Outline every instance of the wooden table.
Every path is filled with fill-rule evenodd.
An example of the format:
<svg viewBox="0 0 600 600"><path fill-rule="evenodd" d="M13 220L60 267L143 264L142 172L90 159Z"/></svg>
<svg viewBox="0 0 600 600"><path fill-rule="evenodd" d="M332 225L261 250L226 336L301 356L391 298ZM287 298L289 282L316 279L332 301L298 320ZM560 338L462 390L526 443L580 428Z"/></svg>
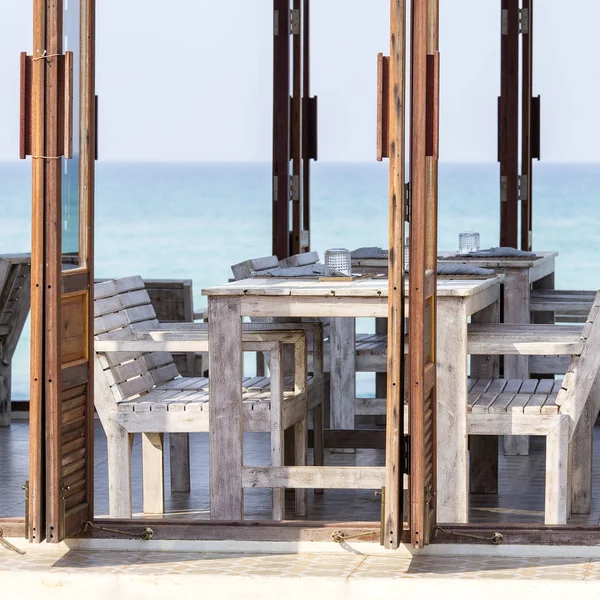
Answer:
<svg viewBox="0 0 600 600"><path fill-rule="evenodd" d="M243 280L203 290L203 294L208 296L209 320L209 351L211 364L228 365L213 372L210 379L211 481L211 519L236 520L243 518L242 467L242 395L241 324L243 316L266 317L353 317L386 318L387 312L388 279L369 279L337 283L303 279L280 279L267 278ZM468 485L467 436L467 322L469 317L483 311L493 315L499 304L501 278L496 277L485 280L441 280L438 284L438 342L437 349L438 371L438 418L437 422L438 456L438 517L441 522L467 522L466 506L455 498L466 498ZM347 353L353 353L354 346L346 346ZM345 401L354 403L353 392Z"/></svg>

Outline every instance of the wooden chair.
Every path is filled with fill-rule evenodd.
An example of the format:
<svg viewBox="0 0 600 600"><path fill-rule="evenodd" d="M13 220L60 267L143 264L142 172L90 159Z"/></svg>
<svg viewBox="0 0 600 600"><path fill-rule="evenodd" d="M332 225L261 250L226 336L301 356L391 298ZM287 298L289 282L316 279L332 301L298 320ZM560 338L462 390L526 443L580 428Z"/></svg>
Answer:
<svg viewBox="0 0 600 600"><path fill-rule="evenodd" d="M589 512L589 500L591 496L591 477L593 424L600 409L600 396L596 383L600 368L600 322L596 322L600 308L600 291L595 297L584 326L528 325L472 325L469 330L468 351L470 355L499 355L520 354L540 357L572 356L564 380L559 382L549 379L510 380L482 379L470 381L468 409L468 435L542 435L546 437L546 477L545 524L565 524L570 513ZM538 365L543 369L543 361L538 361Z"/></svg>
<svg viewBox="0 0 600 600"><path fill-rule="evenodd" d="M592 291L560 290L534 290L531 291L530 302L530 310L532 314L532 321L533 323L537 313L552 313L555 322L562 323L584 323L593 303L596 292Z"/></svg>
<svg viewBox="0 0 600 600"><path fill-rule="evenodd" d="M95 405L108 438L110 516L127 518L131 516L131 491L130 452L134 433L142 433L144 513L163 513L164 506L163 435L182 436L183 446L187 446L188 432L209 432L209 379L200 377L188 378L181 377L170 353L156 350L161 344L152 338L152 331L166 332L157 319L141 277L132 277L95 284ZM270 353L271 377L246 379L243 383L246 431L263 431L271 433L271 466L281 466L283 462L282 436L285 429L294 425L296 432L296 464L306 464L306 420L310 397L314 408L320 400L319 393L310 394L305 366L306 344L304 331L274 331L264 329L260 331L245 331L243 349L253 351L259 349ZM284 382L281 366L282 343L292 343L298 366L291 381ZM185 324L168 326L177 330L181 336L194 334L196 340L203 339L203 350L208 348L208 334L205 328ZM283 509L284 489L273 489L273 520L281 520L284 515ZM306 490L296 490L296 511L303 516L306 510ZM189 481L189 464L175 464L170 466Z"/></svg>
<svg viewBox="0 0 600 600"><path fill-rule="evenodd" d="M376 389L377 398L366 398L356 397L355 402L356 406L355 411L356 416L385 416L386 394L387 348L387 325L384 319L378 321L382 321L383 329L378 325L376 333L364 333L355 335L355 351L353 372L350 376L354 378L356 372L373 372L377 374ZM320 263L318 253L314 252L309 252L296 255L280 260L275 256L264 257L247 260L232 266L232 271L236 280L257 276L264 272L279 268L304 267ZM330 319L322 319L324 326L324 373L331 373L330 346ZM338 321L347 322L346 318Z"/></svg>
<svg viewBox="0 0 600 600"><path fill-rule="evenodd" d="M30 254L0 255L0 426L9 426L11 421L11 383L12 359L30 309L30 281L31 261Z"/></svg>

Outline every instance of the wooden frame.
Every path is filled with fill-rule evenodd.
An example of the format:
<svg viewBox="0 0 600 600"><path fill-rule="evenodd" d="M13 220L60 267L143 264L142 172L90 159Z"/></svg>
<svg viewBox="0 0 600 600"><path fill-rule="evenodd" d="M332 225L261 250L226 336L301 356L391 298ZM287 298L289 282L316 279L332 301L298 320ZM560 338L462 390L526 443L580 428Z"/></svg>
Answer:
<svg viewBox="0 0 600 600"><path fill-rule="evenodd" d="M388 225L389 247L388 308L388 364L386 418L386 462L385 501L382 528L383 545L388 548L397 548L402 540L404 519L404 488L403 484L405 452L404 436L404 352L405 278L404 268L405 168L405 121L406 69L406 0L391 0L390 5L390 42L388 106L400 108L389 112L389 123L382 122L381 129L388 129L389 179L389 221ZM385 101L382 96L382 119L384 114L383 108ZM382 140L382 157L384 152Z"/></svg>
<svg viewBox="0 0 600 600"><path fill-rule="evenodd" d="M30 541L57 542L79 531L82 523L93 518L93 391L90 360L93 341L88 325L93 317L92 293L93 271L93 206L95 134L94 53L95 0L80 0L78 5L80 17L80 114L74 124L72 112L72 55L62 56L63 5L61 0L38 0L34 6L34 37L32 114L36 129L32 134L33 170L32 316L30 448L30 475L27 530ZM68 158L71 153L73 129L80 138L79 169L80 240L78 268L63 271L62 240L62 157Z"/></svg>
<svg viewBox="0 0 600 600"><path fill-rule="evenodd" d="M273 233L272 253L281 259L310 250L310 159L317 160L317 99L310 96L310 0L274 0L274 41L273 116ZM290 97L290 73L292 82L292 88ZM292 221L290 230L290 209ZM290 49L290 34L292 41Z"/></svg>

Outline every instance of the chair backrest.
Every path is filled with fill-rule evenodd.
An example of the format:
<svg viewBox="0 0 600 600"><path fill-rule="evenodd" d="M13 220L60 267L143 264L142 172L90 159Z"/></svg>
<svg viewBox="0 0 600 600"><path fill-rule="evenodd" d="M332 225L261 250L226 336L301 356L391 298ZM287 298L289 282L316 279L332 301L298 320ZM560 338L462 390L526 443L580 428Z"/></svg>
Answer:
<svg viewBox="0 0 600 600"><path fill-rule="evenodd" d="M6 255L0 256L0 359L8 363L12 358L30 310L30 278L31 270L29 254L25 255Z"/></svg>
<svg viewBox="0 0 600 600"><path fill-rule="evenodd" d="M94 286L94 334L96 340L133 340L133 329L155 329L159 324L148 294L141 277L135 276L121 279L105 281ZM116 402L127 400L149 392L157 385L174 379L180 375L171 354L167 352L97 352L97 367L101 368Z"/></svg>
<svg viewBox="0 0 600 600"><path fill-rule="evenodd" d="M599 317L600 303L600 291L597 291L592 307L582 330L581 339L583 346L581 354L573 357L571 363L563 381L562 387L557 396L556 403L560 408L560 412L569 415L572 420L571 435L573 434L579 420L588 402L594 402L597 410L600 406L600 398L593 398L590 393L600 372L600 321Z"/></svg>
<svg viewBox="0 0 600 600"><path fill-rule="evenodd" d="M319 263L319 256L317 252L308 252L297 254L281 260L274 256L265 257L246 260L231 267L235 280L245 279L251 277L253 273L260 277L261 271L270 271L277 268L286 269L304 269L311 265L315 265ZM269 323L274 322L290 322L291 318L267 317L251 317L251 321L256 323L263 322ZM329 336L329 318L322 318L318 320L324 324L324 332L325 338ZM309 322L314 319L308 319Z"/></svg>

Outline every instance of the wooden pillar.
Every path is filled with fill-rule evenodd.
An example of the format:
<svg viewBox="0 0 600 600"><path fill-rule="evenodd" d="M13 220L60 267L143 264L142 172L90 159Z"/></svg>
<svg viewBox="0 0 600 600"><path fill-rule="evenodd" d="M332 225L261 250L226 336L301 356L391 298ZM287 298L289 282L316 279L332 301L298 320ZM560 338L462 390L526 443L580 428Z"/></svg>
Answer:
<svg viewBox="0 0 600 600"><path fill-rule="evenodd" d="M402 538L404 509L403 503L404 419L404 276L405 180L405 128L406 68L406 0L390 0L390 46L388 95L389 115L388 123L383 122L382 127L388 130L389 168L389 230L388 299L388 347L386 417L386 476L385 501L382 528L382 542L386 548L397 548Z"/></svg>
<svg viewBox="0 0 600 600"><path fill-rule="evenodd" d="M301 246L303 251L310 252L310 204L311 192L310 188L311 170L311 159L316 160L316 98L311 99L310 94L310 0L303 0L303 87L302 150L302 229L307 238L303 240L301 231Z"/></svg>
<svg viewBox="0 0 600 600"><path fill-rule="evenodd" d="M522 47L522 59L523 63L522 72L522 153L521 165L522 175L520 184L521 190L521 250L532 251L532 172L533 142L532 137L534 120L532 112L533 96L533 37L532 33L533 19L533 0L523 0Z"/></svg>
<svg viewBox="0 0 600 600"><path fill-rule="evenodd" d="M302 0L293 0L292 34L293 60L292 86L293 92L291 107L291 136L290 144L292 164L292 227L290 243L291 249L291 254L297 254L301 252L302 208L302 194L301 190L302 182L302 153L303 113L302 109L303 99L302 90L303 78L302 25Z"/></svg>
<svg viewBox="0 0 600 600"><path fill-rule="evenodd" d="M507 246L517 248L519 242L518 223L519 179L518 173L519 107L519 25L520 16L519 0L502 0L501 23L501 96L499 102L499 151L500 173L500 223L500 246Z"/></svg>
<svg viewBox="0 0 600 600"><path fill-rule="evenodd" d="M290 149L290 107L289 92L290 70L290 0L274 0L274 32L273 111L273 239L272 252L281 259L290 255L289 224L290 176L290 165L289 161Z"/></svg>
<svg viewBox="0 0 600 600"><path fill-rule="evenodd" d="M217 365L228 365L229 369L217 369L211 372L209 392L211 400L209 405L210 427L210 503L211 519L235 521L243 519L243 499L242 476L243 448L243 410L241 382L242 378L241 325L240 302L235 298L210 296L208 302L210 351L211 361Z"/></svg>

